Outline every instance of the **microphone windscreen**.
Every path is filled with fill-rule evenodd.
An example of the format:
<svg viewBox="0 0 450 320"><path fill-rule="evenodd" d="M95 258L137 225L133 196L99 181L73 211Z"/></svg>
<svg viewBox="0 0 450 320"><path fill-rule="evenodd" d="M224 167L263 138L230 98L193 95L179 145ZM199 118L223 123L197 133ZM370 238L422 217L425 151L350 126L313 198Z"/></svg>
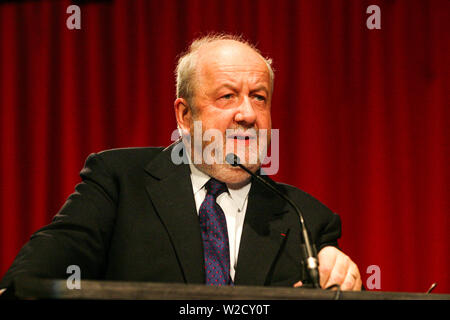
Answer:
<svg viewBox="0 0 450 320"><path fill-rule="evenodd" d="M225 158L226 162L233 166L238 166L239 163L240 165L240 158L236 155L232 153L228 153Z"/></svg>

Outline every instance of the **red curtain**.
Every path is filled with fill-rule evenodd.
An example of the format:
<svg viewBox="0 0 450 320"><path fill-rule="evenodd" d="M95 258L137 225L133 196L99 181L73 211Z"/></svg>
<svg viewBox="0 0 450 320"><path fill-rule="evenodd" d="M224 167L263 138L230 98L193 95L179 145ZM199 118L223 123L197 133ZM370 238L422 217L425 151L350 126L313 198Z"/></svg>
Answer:
<svg viewBox="0 0 450 320"><path fill-rule="evenodd" d="M19 250L33 232L48 223L80 180L78 174L88 154L106 149L129 146L165 146L171 142L170 135L176 127L173 106L175 93L173 72L178 55L193 38L211 31L239 33L256 44L264 54L273 58L276 71L273 106L273 128L280 128L280 169L275 179L294 185L315 196L340 215L343 222L343 235L339 244L359 266L365 284L370 275L366 269L371 265L380 266L382 291L426 291L433 281L439 282L435 292L450 292L449 143L449 42L450 1L392 0L349 1L342 0L316 1L188 0L140 1L77 1L81 9L81 30L70 30L66 27L67 9L72 1L10 1L0 3L0 274L4 274ZM377 4L381 10L381 30L369 30L366 25L368 5Z"/></svg>

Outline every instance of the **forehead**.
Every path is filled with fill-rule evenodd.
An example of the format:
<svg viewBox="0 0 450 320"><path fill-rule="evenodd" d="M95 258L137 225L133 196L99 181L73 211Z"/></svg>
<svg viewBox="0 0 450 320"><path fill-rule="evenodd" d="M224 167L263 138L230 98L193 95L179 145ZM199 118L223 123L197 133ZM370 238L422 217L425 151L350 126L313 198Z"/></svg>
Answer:
<svg viewBox="0 0 450 320"><path fill-rule="evenodd" d="M269 80L269 72L267 64L264 60L258 53L248 46L239 42L231 40L223 40L208 44L201 48L198 53L198 57L197 72L202 76L211 79L220 79L221 76L237 77L244 74L254 79L265 80Z"/></svg>

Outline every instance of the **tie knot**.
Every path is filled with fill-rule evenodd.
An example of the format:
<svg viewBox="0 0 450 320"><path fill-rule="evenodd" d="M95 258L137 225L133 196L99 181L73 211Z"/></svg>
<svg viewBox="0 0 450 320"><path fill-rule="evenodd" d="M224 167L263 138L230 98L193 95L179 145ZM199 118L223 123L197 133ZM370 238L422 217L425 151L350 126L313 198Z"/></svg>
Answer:
<svg viewBox="0 0 450 320"><path fill-rule="evenodd" d="M207 191L207 194L209 194L215 197L216 197L222 193L227 191L227 187L225 183L219 181L213 178L212 178L206 183L205 187Z"/></svg>

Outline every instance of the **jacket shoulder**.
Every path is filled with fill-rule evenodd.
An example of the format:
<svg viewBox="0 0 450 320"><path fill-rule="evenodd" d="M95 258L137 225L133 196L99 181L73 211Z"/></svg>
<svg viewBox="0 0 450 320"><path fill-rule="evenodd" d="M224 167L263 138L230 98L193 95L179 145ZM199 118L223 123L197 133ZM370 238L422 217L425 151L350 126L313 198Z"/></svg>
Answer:
<svg viewBox="0 0 450 320"><path fill-rule="evenodd" d="M288 184L277 182L278 187L286 194L294 200L299 200L299 201L304 203L305 202L310 203L316 207L320 207L320 209L327 211L331 211L326 205L310 194L294 186Z"/></svg>
<svg viewBox="0 0 450 320"><path fill-rule="evenodd" d="M277 183L280 189L299 207L303 214L306 223L312 234L315 239L316 245L318 251L326 245L330 245L337 246L337 240L341 235L341 218L323 203L311 195L302 190L290 185L282 183Z"/></svg>
<svg viewBox="0 0 450 320"><path fill-rule="evenodd" d="M86 162L87 163L92 158L100 158L105 164L108 168L113 169L120 169L132 167L137 166L141 167L146 165L162 151L165 147L133 147L131 148L120 148L104 150L99 152L90 154Z"/></svg>

